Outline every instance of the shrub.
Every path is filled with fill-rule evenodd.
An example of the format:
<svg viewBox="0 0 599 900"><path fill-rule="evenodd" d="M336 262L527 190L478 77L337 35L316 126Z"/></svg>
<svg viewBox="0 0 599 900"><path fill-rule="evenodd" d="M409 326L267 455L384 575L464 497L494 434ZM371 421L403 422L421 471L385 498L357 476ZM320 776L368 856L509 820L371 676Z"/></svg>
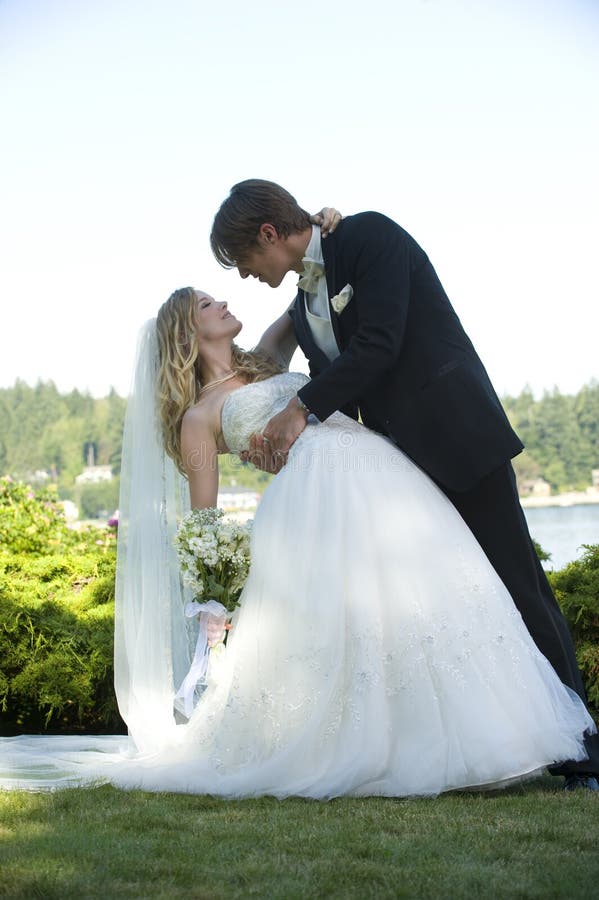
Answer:
<svg viewBox="0 0 599 900"><path fill-rule="evenodd" d="M46 729L74 731L123 730L113 691L113 635L116 546L114 529L74 531L68 528L62 510L51 490L34 491L28 486L4 477L0 482L0 706L3 714L3 730L37 731Z"/></svg>
<svg viewBox="0 0 599 900"><path fill-rule="evenodd" d="M570 627L576 646L578 662L585 681L589 702L595 713L599 712L599 545L585 545L585 552L581 558L570 563L562 570L548 574L553 590Z"/></svg>
<svg viewBox="0 0 599 900"><path fill-rule="evenodd" d="M50 489L33 490L30 486L13 480L9 477L1 477L0 482L0 548L6 552L20 552L38 554L51 552L53 548L72 546L76 541L75 534L68 529L62 508L58 504L56 494Z"/></svg>
<svg viewBox="0 0 599 900"><path fill-rule="evenodd" d="M0 700L5 730L37 731L46 729L69 731L121 731L123 726L118 713L113 688L113 638L115 555L114 548L99 547L84 554L30 558L22 555L0 556L0 620L3 626L0 632Z"/></svg>

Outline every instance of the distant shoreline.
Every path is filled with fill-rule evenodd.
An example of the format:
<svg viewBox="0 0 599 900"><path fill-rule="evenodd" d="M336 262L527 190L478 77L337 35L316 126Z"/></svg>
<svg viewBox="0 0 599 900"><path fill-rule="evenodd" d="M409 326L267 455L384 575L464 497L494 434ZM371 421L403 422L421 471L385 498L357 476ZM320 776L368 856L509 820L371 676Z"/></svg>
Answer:
<svg viewBox="0 0 599 900"><path fill-rule="evenodd" d="M520 501L523 508L569 507L573 506L599 504L599 490L593 489L589 489L586 491L574 492L569 492L547 496L530 496L520 497Z"/></svg>

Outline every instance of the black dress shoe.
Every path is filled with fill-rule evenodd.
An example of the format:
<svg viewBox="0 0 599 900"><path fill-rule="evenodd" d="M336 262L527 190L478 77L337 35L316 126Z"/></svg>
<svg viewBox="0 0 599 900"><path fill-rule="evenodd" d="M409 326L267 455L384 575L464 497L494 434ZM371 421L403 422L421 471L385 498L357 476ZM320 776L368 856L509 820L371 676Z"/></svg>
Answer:
<svg viewBox="0 0 599 900"><path fill-rule="evenodd" d="M596 777L590 775L576 774L565 777L564 791L569 791L582 790L599 791L599 783Z"/></svg>

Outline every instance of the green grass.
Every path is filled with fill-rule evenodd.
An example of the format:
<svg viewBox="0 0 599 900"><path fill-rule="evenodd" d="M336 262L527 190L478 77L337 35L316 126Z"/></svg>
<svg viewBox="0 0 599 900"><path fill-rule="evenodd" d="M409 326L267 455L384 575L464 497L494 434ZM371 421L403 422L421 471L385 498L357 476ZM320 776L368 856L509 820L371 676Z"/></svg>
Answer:
<svg viewBox="0 0 599 900"><path fill-rule="evenodd" d="M269 799L234 801L183 795L122 792L106 786L91 790L69 790L52 794L2 793L0 799L0 896L14 898L246 898L469 898L597 898L599 891L599 796L586 792L562 793L560 779L547 778L533 784L491 794L452 794L433 800L341 799L327 803Z"/></svg>

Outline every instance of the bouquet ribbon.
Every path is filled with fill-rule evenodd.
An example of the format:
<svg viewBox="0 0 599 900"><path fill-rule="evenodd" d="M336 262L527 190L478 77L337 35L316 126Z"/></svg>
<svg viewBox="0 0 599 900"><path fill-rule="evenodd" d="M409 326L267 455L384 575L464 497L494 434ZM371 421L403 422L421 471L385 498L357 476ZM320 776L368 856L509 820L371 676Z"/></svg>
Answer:
<svg viewBox="0 0 599 900"><path fill-rule="evenodd" d="M182 710L186 717L190 719L193 709L193 702L196 685L203 678L207 671L210 649L208 645L207 626L208 615L220 616L225 617L227 613L225 606L217 600L211 599L203 603L195 601L186 603L184 610L185 616L191 618L201 613L199 623L199 632L192 664L175 697L175 705Z"/></svg>

